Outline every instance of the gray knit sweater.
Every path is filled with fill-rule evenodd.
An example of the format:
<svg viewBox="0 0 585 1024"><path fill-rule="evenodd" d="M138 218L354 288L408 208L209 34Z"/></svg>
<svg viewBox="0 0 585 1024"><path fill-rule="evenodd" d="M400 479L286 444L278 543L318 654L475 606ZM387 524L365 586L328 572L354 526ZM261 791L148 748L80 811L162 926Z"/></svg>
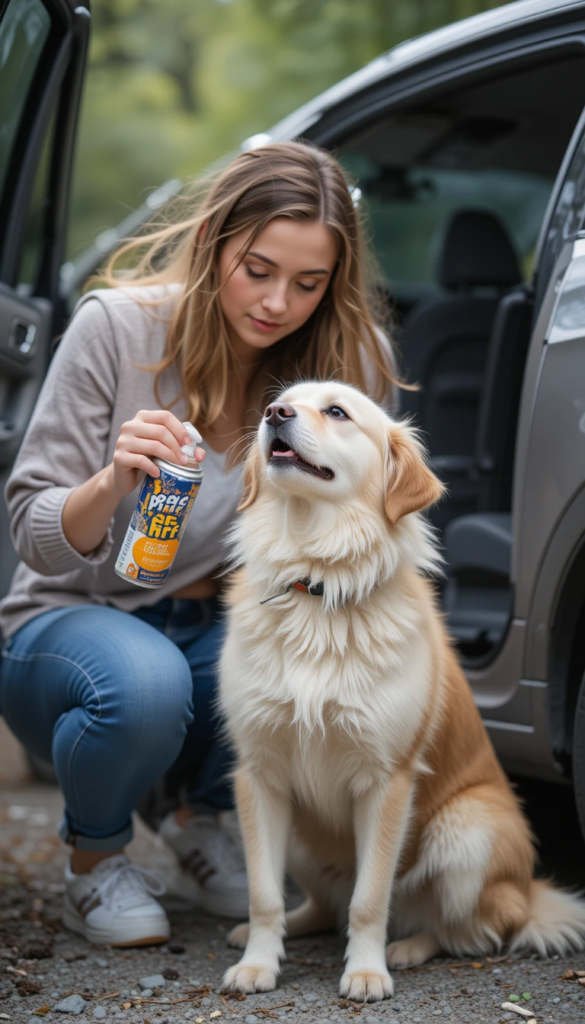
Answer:
<svg viewBox="0 0 585 1024"><path fill-rule="evenodd" d="M207 456L203 465L203 482L168 579L156 591L139 587L118 576L113 568L137 499L137 489L122 499L101 544L89 555L81 555L66 541L62 526L62 510L69 495L74 489L111 462L122 424L142 409L160 408L153 391L154 372L140 369L140 365L156 363L163 354L174 292L157 287L134 289L130 288L91 292L82 299L54 357L6 489L13 541L20 559L8 595L0 605L0 627L5 639L41 612L70 605L108 605L127 611L153 604L212 572L226 557L224 539L241 495L241 468L225 472L225 455L216 453L203 443ZM163 406L182 391L175 367L166 371L159 384ZM171 408L180 421L188 416L183 398ZM156 306L142 307L133 296L160 300Z"/></svg>

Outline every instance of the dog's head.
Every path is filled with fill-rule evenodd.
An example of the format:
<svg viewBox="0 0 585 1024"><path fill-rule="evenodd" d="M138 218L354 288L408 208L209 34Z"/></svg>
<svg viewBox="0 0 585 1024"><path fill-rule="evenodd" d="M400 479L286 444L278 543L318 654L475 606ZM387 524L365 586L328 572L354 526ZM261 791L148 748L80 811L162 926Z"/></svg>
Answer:
<svg viewBox="0 0 585 1024"><path fill-rule="evenodd" d="M306 499L309 503L330 502L339 505L364 501L382 510L392 526L405 515L422 510L439 499L445 489L425 462L424 451L415 431L409 425L391 420L382 409L355 388L336 382L309 382L292 386L266 408L258 433L258 438L248 457L244 477L244 496L239 509L249 508L265 485L283 494Z"/></svg>

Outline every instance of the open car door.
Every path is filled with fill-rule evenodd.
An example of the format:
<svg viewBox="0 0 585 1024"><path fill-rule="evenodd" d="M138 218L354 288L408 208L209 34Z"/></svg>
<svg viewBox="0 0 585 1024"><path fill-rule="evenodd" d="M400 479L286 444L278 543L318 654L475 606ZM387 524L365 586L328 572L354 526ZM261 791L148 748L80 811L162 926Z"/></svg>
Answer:
<svg viewBox="0 0 585 1024"><path fill-rule="evenodd" d="M72 0L0 0L0 491L0 597L6 593L16 563L3 494L7 477L24 435L50 359L51 341L63 326L58 304L59 271L64 241L74 139L89 35L89 4L80 4Z"/></svg>

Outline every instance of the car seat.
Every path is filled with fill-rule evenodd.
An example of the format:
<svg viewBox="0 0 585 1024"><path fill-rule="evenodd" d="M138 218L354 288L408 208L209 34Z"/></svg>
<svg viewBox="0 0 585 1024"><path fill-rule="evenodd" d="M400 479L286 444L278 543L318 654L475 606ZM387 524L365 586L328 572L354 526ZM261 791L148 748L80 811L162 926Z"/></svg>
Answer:
<svg viewBox="0 0 585 1024"><path fill-rule="evenodd" d="M402 392L400 410L411 417L424 433L434 468L448 488L448 495L430 515L440 530L455 516L476 511L477 483L472 474L476 445L478 414L489 342L497 309L503 294L521 282L521 272L513 247L503 226L494 214L481 210L460 210L449 219L443 231L437 258L437 279L443 291L421 303L405 318L402 339L402 369L405 379L420 386L419 392Z"/></svg>

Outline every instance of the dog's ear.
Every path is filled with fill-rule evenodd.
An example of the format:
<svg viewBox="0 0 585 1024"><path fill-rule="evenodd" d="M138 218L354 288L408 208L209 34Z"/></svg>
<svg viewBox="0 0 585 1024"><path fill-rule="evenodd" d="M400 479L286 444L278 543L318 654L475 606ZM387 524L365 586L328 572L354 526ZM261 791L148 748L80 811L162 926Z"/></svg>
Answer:
<svg viewBox="0 0 585 1024"><path fill-rule="evenodd" d="M401 518L410 513L424 509L440 499L445 490L444 486L426 464L422 447L413 431L407 427L394 424L389 433L390 449L388 479L385 501L386 515L393 526Z"/></svg>
<svg viewBox="0 0 585 1024"><path fill-rule="evenodd" d="M236 511L243 511L252 505L258 494L263 473L263 462L259 446L257 441L255 441L248 454L245 462L243 474L243 495Z"/></svg>

